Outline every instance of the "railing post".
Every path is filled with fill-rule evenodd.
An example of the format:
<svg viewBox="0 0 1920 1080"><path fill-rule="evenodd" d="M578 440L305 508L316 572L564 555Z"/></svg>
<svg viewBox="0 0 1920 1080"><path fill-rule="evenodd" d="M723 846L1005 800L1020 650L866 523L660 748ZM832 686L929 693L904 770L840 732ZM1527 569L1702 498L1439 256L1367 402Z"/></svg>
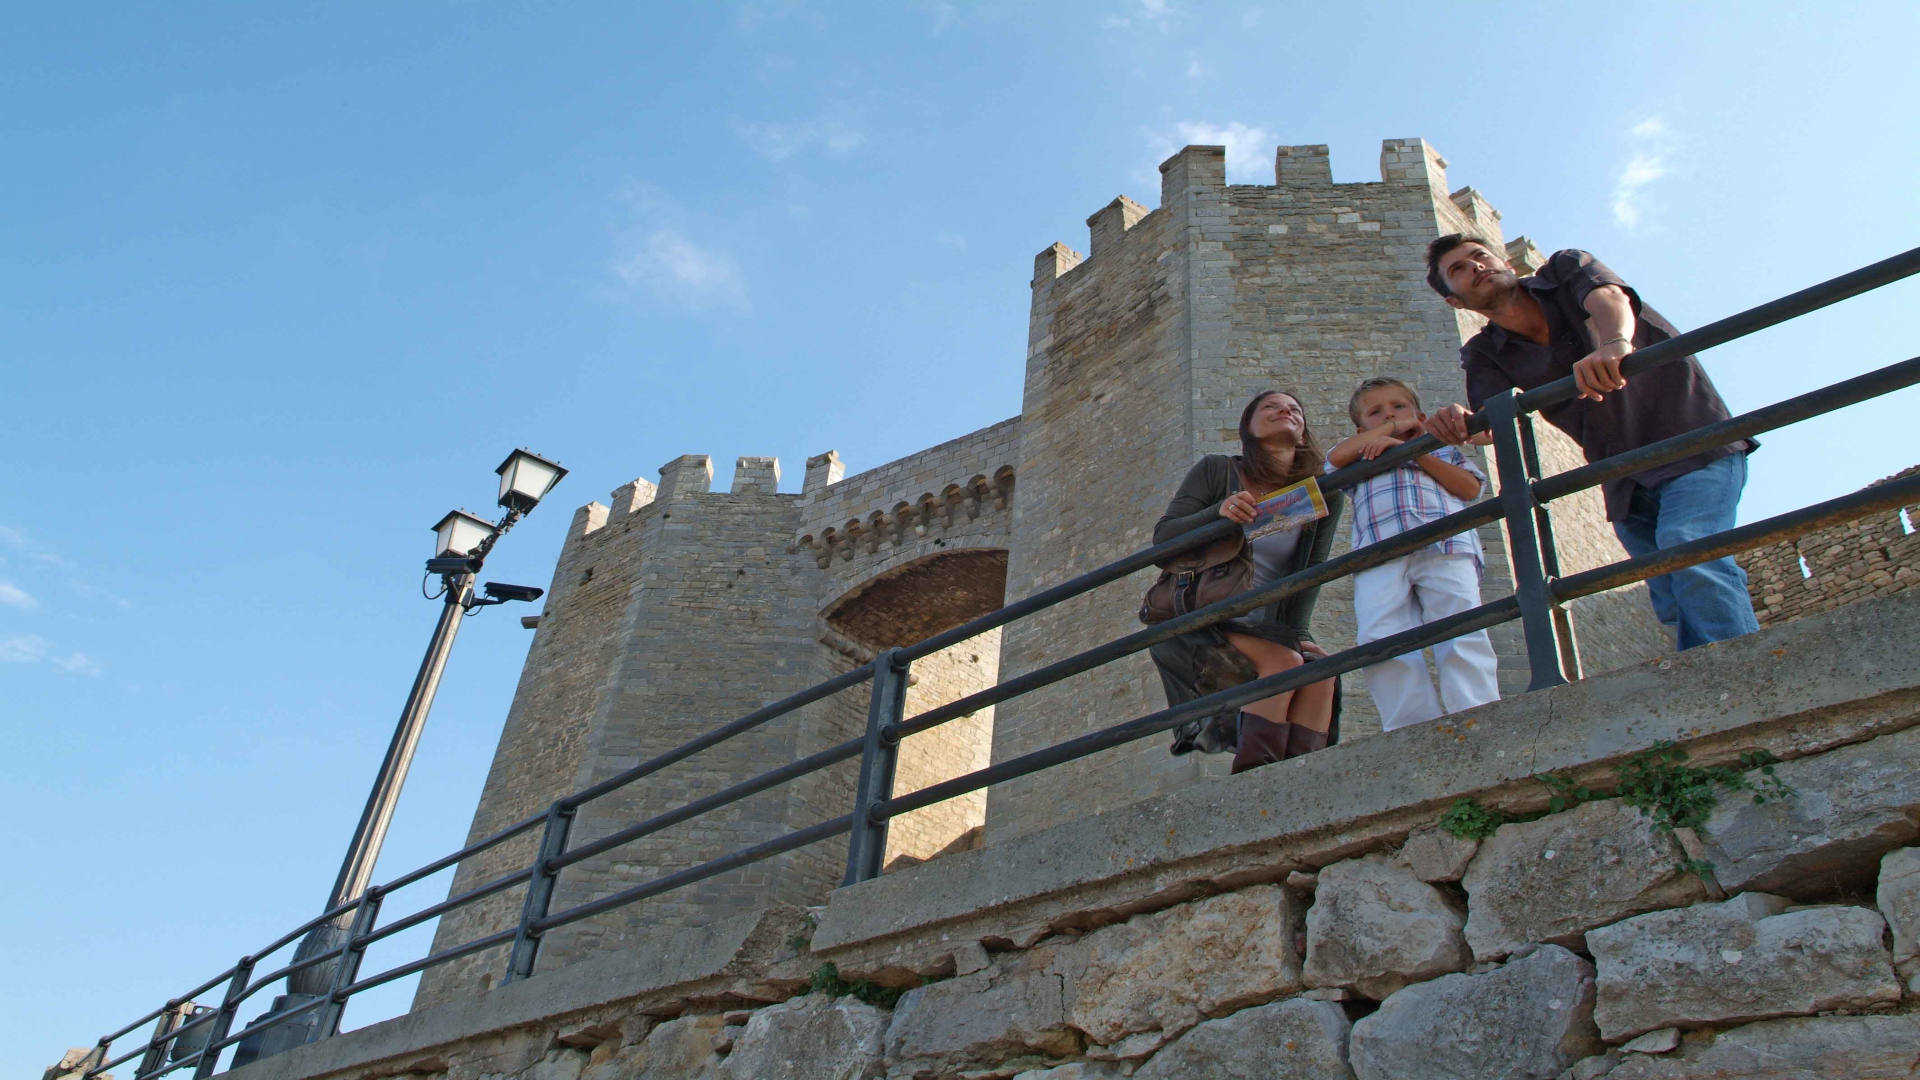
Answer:
<svg viewBox="0 0 1920 1080"><path fill-rule="evenodd" d="M1484 410L1492 435L1515 588L1531 672L1530 691L1565 683L1557 634L1552 615L1535 516L1536 505L1521 446L1516 391L1511 389L1485 401Z"/></svg>
<svg viewBox="0 0 1920 1080"><path fill-rule="evenodd" d="M1565 676L1572 681L1584 678L1579 652L1578 638L1571 614L1564 604L1556 602L1550 606L1560 646ZM1550 581L1562 576L1549 505L1535 500L1535 516L1544 573ZM1517 418L1523 457L1530 485L1543 477L1532 414L1520 414Z"/></svg>
<svg viewBox="0 0 1920 1080"><path fill-rule="evenodd" d="M196 1080L203 1080L214 1073L221 1050L216 1046L228 1035L245 991L252 977L256 962L253 956L243 956L237 962L217 1014L209 1024L207 1047L196 1064L194 1074Z"/></svg>
<svg viewBox="0 0 1920 1080"><path fill-rule="evenodd" d="M872 691L856 797L844 886L879 876L882 867L888 830L887 820L872 821L873 808L891 797L898 754L897 726L904 716L908 664L900 662L900 649L890 648L877 655L872 664Z"/></svg>
<svg viewBox="0 0 1920 1080"><path fill-rule="evenodd" d="M348 989L357 977L366 946L362 939L371 932L383 900L383 895L376 886L368 886L360 897L340 956L336 959L328 1003L320 1007L312 1041L325 1039L337 1034L348 996Z"/></svg>
<svg viewBox="0 0 1920 1080"><path fill-rule="evenodd" d="M511 949L508 967L503 983L529 977L533 972L542 932L533 925L548 915L559 870L550 867L550 862L564 853L575 809L562 798L550 806L540 845L534 861L525 896L522 914Z"/></svg>
<svg viewBox="0 0 1920 1080"><path fill-rule="evenodd" d="M150 1076L165 1063L171 1034L192 1013L193 1003L177 1000L169 1000L157 1023L155 1032L148 1042L148 1046L135 1072L135 1079Z"/></svg>

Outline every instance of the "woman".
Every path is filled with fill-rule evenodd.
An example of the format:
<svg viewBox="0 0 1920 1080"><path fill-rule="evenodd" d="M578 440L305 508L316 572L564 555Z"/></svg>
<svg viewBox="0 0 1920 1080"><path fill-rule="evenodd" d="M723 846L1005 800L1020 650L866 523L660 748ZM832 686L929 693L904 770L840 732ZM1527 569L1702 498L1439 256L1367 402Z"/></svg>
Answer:
<svg viewBox="0 0 1920 1080"><path fill-rule="evenodd" d="M1154 543L1162 543L1224 517L1244 524L1253 521L1255 502L1278 488L1322 472L1324 457L1307 429L1298 398L1270 389L1255 396L1244 409L1239 424L1241 454L1204 456L1190 471L1154 529ZM1312 639L1308 626L1318 588L1300 591L1247 616L1159 643L1150 648L1172 706L1249 680L1282 672L1327 655ZM1238 738L1232 773L1323 748L1338 738L1339 680L1327 679L1246 705L1237 718ZM1323 561L1329 554L1342 504L1339 492L1326 492L1329 516L1296 529L1274 532L1248 543L1257 588ZM1177 731L1173 753L1226 748L1237 719L1224 714L1190 722Z"/></svg>

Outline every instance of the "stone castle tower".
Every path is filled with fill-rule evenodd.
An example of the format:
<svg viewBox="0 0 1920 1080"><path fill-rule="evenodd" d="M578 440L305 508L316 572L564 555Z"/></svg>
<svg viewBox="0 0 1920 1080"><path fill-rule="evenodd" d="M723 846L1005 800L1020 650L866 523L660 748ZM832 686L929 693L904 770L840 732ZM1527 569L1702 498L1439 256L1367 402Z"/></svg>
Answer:
<svg viewBox="0 0 1920 1080"><path fill-rule="evenodd" d="M1461 396L1457 349L1479 320L1442 305L1424 285L1423 245L1442 232L1471 231L1503 244L1499 214L1471 187L1449 193L1443 159L1419 138L1384 142L1378 182L1333 183L1326 146L1279 147L1273 185L1228 185L1223 147L1191 146L1164 162L1158 210L1121 196L1089 218L1090 254L1055 243L1037 257L1021 415L848 478L834 452L809 459L800 494L780 494L774 459L740 457L729 492L713 492L710 459L688 454L662 467L658 486L638 479L576 512L469 836L477 840L541 812L554 797L596 782L768 703L869 661L877 650L915 641L1144 546L1169 494L1198 455L1231 450L1240 407L1268 386L1295 391L1324 444L1347 434L1346 400L1356 382L1376 374L1406 378L1432 406ZM887 857L927 858L954 844L1001 840L1156 794L1226 765L1201 755L1173 758L1156 738L929 808L893 822ZM895 789L904 792L1163 707L1159 682L1143 653L906 740ZM765 792L567 868L559 880L557 911L851 810L850 764ZM582 807L571 834L576 846L860 734L868 695L863 685L796 712ZM916 663L908 716L1133 630L1143 573ZM839 838L576 924L547 937L540 962L546 970L619 943L641 924L699 925L773 903L818 903L839 879L845 844ZM1639 587L1582 601L1573 614L1585 668L1604 671L1665 648ZM1622 557L1591 491L1553 505L1563 573ZM415 1004L437 1004L498 979L505 960L491 950L428 972ZM435 950L514 924L520 890L507 890L442 919ZM535 837L523 836L463 862L452 890L461 893L527 864ZM1314 627L1330 650L1353 643L1350 588L1323 590ZM1486 597L1511 592L1504 536L1495 525L1484 532ZM1527 681L1515 628L1494 632L1509 693ZM1348 680L1346 737L1378 729L1359 679ZM1580 462L1576 448L1542 424L1541 457L1550 474ZM1517 263L1536 266L1541 255L1524 238L1505 245Z"/></svg>

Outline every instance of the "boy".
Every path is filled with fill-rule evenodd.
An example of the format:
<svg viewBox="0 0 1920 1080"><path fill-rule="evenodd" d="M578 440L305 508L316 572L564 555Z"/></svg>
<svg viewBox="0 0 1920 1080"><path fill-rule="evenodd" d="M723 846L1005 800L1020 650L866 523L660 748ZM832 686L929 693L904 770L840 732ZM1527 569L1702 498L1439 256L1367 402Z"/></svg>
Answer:
<svg viewBox="0 0 1920 1080"><path fill-rule="evenodd" d="M1475 531L1469 530L1354 576L1358 642L1377 640L1479 605L1482 551ZM1367 687L1380 713L1383 730L1389 731L1498 699L1496 658L1484 629L1432 646L1440 683L1437 698L1420 650L1367 667ZM1458 511L1480 495L1485 476L1456 446L1446 446L1360 484L1352 492L1354 549L1362 547ZM1350 399L1349 414L1358 432L1328 451L1328 468L1343 467L1361 458L1370 459L1422 432L1425 419L1414 391L1400 379L1376 378L1361 383Z"/></svg>

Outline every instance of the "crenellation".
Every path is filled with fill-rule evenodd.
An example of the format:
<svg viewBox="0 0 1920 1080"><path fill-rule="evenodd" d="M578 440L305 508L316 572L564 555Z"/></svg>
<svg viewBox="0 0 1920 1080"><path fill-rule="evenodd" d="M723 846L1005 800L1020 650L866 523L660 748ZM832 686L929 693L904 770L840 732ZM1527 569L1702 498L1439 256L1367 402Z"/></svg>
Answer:
<svg viewBox="0 0 1920 1080"><path fill-rule="evenodd" d="M1545 265L1546 257L1535 245L1529 237L1523 235L1508 242L1504 249L1505 256L1517 271L1528 274L1535 273Z"/></svg>
<svg viewBox="0 0 1920 1080"><path fill-rule="evenodd" d="M807 458L802 494L806 496L814 496L822 489L840 482L844 474L844 465L838 452L834 450L829 450L821 454Z"/></svg>
<svg viewBox="0 0 1920 1080"><path fill-rule="evenodd" d="M1479 191L1468 185L1452 193L1449 199L1475 227L1475 233L1490 234L1497 231L1500 215Z"/></svg>
<svg viewBox="0 0 1920 1080"><path fill-rule="evenodd" d="M1277 147L1275 162L1275 183L1277 187L1324 187L1333 185L1330 162L1330 147L1326 144Z"/></svg>
<svg viewBox="0 0 1920 1080"><path fill-rule="evenodd" d="M1065 274L1080 264L1087 257L1061 243L1057 242L1040 252L1035 259L1034 282L1050 281Z"/></svg>
<svg viewBox="0 0 1920 1080"><path fill-rule="evenodd" d="M1380 163L1382 181L1389 184L1418 184L1426 186L1440 199L1447 196L1446 160L1423 139L1383 139Z"/></svg>
<svg viewBox="0 0 1920 1080"><path fill-rule="evenodd" d="M778 459L774 457L741 456L737 460L730 490L732 494L776 494L781 473Z"/></svg>
<svg viewBox="0 0 1920 1080"><path fill-rule="evenodd" d="M710 456L705 454L684 454L660 467L659 474L661 478L656 497L659 502L666 503L711 491L713 470Z"/></svg>
<svg viewBox="0 0 1920 1080"><path fill-rule="evenodd" d="M1206 201L1207 193L1220 191L1226 186L1225 171L1225 146L1189 145L1159 165L1162 178L1161 208L1165 209L1184 208L1190 213L1192 209L1188 204Z"/></svg>
<svg viewBox="0 0 1920 1080"><path fill-rule="evenodd" d="M1114 245L1141 219L1149 213L1148 209L1125 195L1120 195L1107 205L1087 218L1086 223L1090 230L1092 256L1097 256Z"/></svg>
<svg viewBox="0 0 1920 1080"><path fill-rule="evenodd" d="M591 502L576 509L568 533L567 541L570 545L574 541L595 532L605 525L609 518L609 507L596 502Z"/></svg>
<svg viewBox="0 0 1920 1080"><path fill-rule="evenodd" d="M625 516L639 511L653 502L659 489L652 483L641 478L637 478L613 490L610 496L613 516Z"/></svg>

